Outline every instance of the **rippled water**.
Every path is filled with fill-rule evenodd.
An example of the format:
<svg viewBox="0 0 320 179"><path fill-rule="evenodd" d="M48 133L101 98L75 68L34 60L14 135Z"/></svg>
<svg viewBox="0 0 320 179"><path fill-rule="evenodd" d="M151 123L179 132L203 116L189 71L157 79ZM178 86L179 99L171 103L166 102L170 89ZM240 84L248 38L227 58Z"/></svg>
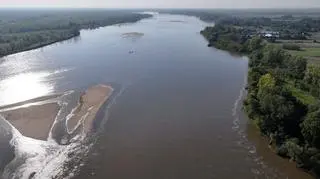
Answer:
<svg viewBox="0 0 320 179"><path fill-rule="evenodd" d="M244 88L247 71L247 59L233 56L225 52L207 47L207 42L199 33L207 24L193 17L160 14L133 24L118 25L92 30L83 30L80 37L46 47L5 57L0 65L0 104L2 105L67 90L83 90L90 86L101 83L116 85L118 92L114 102L109 105L105 116L98 116L103 122L97 124L98 129L93 146L88 156L83 159L81 164L75 161L73 166L81 171L74 174L77 178L101 178L120 179L137 178L142 179L199 178L287 178L308 177L293 167L284 169L276 163L269 165L268 158L260 159L268 153L268 149L257 150L255 146L256 142L248 139L246 121L241 112L241 102L245 94ZM266 155L274 160L280 159L274 155Z"/></svg>

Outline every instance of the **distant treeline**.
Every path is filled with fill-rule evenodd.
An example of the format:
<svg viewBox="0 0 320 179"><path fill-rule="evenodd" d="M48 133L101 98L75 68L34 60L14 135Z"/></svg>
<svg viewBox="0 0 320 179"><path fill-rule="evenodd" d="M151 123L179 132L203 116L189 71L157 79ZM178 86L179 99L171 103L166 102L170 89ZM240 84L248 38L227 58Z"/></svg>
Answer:
<svg viewBox="0 0 320 179"><path fill-rule="evenodd" d="M164 12L175 14L181 14L194 16L198 17L202 20L208 22L213 22L216 24L241 27L244 28L251 30L251 31L248 35L256 34L262 31L268 31L275 32L279 33L279 39L286 40L305 40L311 37L312 33L320 32L320 9L294 10L282 10L280 9L276 10L268 9L236 10L224 10L220 9L206 10L191 10L167 10Z"/></svg>
<svg viewBox="0 0 320 179"><path fill-rule="evenodd" d="M312 9L160 9L156 11L173 14L181 14L186 15L195 16L199 18L204 21L212 22L212 21L216 22L221 18L230 17L235 17L243 19L250 18L261 18L265 17L270 18L286 18L307 17L311 17L315 18L320 17L320 10L319 8L316 8Z"/></svg>
<svg viewBox="0 0 320 179"><path fill-rule="evenodd" d="M134 22L138 21L144 18L150 17L150 15L134 13L132 11L120 10L90 10L86 9L82 10L61 9L55 10L21 10L17 9L7 10L3 9L0 12L0 56L4 56L10 54L39 47L56 42L71 38L80 34L80 29L90 29L114 24Z"/></svg>
<svg viewBox="0 0 320 179"><path fill-rule="evenodd" d="M320 100L320 66L308 65L305 58L290 55L280 47L266 43L259 37L249 37L244 35L243 29L238 29L231 26L226 26L218 24L214 27L208 27L201 32L208 40L210 45L222 49L234 52L245 53L250 57L249 63L248 80L247 88L248 94L244 102L244 108L249 117L260 130L262 134L270 138L270 143L276 146L278 155L288 157L296 161L298 167L308 170L314 174L320 177Z"/></svg>
<svg viewBox="0 0 320 179"><path fill-rule="evenodd" d="M260 17L241 18L239 17L225 17L221 18L216 22L222 25L230 25L249 28L260 30L265 30L279 32L280 35L279 38L285 40L304 40L311 36L311 33L320 32L320 17L295 17L286 15L288 16L282 16L278 18Z"/></svg>

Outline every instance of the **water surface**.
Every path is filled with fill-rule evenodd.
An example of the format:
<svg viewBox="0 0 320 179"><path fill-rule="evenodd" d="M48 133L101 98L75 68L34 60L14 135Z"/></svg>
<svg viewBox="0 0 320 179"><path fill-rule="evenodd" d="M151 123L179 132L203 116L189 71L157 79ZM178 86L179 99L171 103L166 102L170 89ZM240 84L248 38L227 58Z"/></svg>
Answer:
<svg viewBox="0 0 320 179"><path fill-rule="evenodd" d="M243 89L245 84L247 69L247 59L233 56L228 53L207 47L207 42L199 33L207 24L193 17L160 14L133 24L118 25L100 28L95 30L83 30L80 37L38 49L5 57L0 65L0 105L8 104L57 92L61 92L73 89L78 90L83 90L90 86L101 83L119 85L119 94L112 105L108 109L96 137L96 141L88 156L84 158L80 171L75 178L93 178L128 179L132 178L147 179L166 179L177 178L191 179L228 178L232 179L245 178L299 178L303 176L290 175L290 169L302 174L293 167L287 170L268 165L267 159L262 161L253 143L247 140L246 133L246 119L241 116L241 101L245 94Z"/></svg>

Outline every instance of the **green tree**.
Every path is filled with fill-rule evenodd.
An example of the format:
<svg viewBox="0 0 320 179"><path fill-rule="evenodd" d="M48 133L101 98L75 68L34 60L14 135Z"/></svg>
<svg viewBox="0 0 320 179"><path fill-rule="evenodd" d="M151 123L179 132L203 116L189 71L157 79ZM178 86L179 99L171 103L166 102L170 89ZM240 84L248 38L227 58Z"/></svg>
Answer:
<svg viewBox="0 0 320 179"><path fill-rule="evenodd" d="M269 93L273 93L272 92L275 88L276 84L276 80L273 78L271 74L268 73L264 75L259 79L258 86L258 97L260 97L260 98Z"/></svg>
<svg viewBox="0 0 320 179"><path fill-rule="evenodd" d="M309 65L306 71L304 79L305 83L309 86L309 90L313 96L319 96L320 92L320 67L316 65Z"/></svg>
<svg viewBox="0 0 320 179"><path fill-rule="evenodd" d="M318 107L318 110L308 113L306 117L301 126L302 128L302 133L305 139L309 144L318 148L320 148L320 110Z"/></svg>
<svg viewBox="0 0 320 179"><path fill-rule="evenodd" d="M295 79L303 79L306 71L307 65L307 60L305 58L298 56L290 56L290 57L285 59L285 64L287 65L288 73L289 77Z"/></svg>
<svg viewBox="0 0 320 179"><path fill-rule="evenodd" d="M256 36L257 37L254 37L248 41L247 45L247 49L249 52L253 52L263 47L262 43L262 39L260 37Z"/></svg>

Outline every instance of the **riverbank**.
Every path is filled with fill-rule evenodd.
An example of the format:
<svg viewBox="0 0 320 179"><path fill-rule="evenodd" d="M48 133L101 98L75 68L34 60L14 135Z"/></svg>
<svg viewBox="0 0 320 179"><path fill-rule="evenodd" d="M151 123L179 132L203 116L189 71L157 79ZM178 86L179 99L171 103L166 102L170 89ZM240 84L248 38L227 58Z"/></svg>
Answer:
<svg viewBox="0 0 320 179"><path fill-rule="evenodd" d="M59 39L53 40L46 42L41 42L37 44L33 44L32 46L21 47L23 48L19 49L5 53L1 53L0 58L17 53L23 52L36 49L50 45L67 40L71 39L75 37L80 36L80 31L78 30L74 33L76 34L72 34L65 37L63 37Z"/></svg>
<svg viewBox="0 0 320 179"><path fill-rule="evenodd" d="M80 35L80 29L92 29L112 25L126 23L133 23L145 18L153 16L149 14L140 14L133 11L111 10L94 10L90 9L74 10L60 9L62 10L32 10L32 13L27 10L21 10L17 11L12 9L0 13L3 18L0 27L0 31L1 35L0 40L0 57L2 57L16 53L30 50L38 48L62 41L67 40Z"/></svg>
<svg viewBox="0 0 320 179"><path fill-rule="evenodd" d="M312 66L307 66L306 59L288 54L287 52L279 47L268 44L260 38L247 36L243 29L225 25L218 24L214 27L208 27L200 33L209 41L209 45L220 49L248 55L250 58L249 63L248 82L247 86L248 94L244 102L244 109L248 116L259 129L261 134L270 138L270 145L276 146L276 153L282 157L289 158L297 163L297 167L309 171L318 177L320 173L320 166L319 149L320 145L319 136L319 125L320 119L318 114L320 113L318 103L320 94L314 91L317 89L318 83L311 80L318 79L318 71L319 67Z"/></svg>
<svg viewBox="0 0 320 179"><path fill-rule="evenodd" d="M39 98L25 102L21 102L16 105L13 104L8 106L1 109L1 113L5 118L8 121L23 135L29 137L40 140L47 140L50 134L52 128L55 128L54 124L61 107L56 99L47 97ZM66 119L67 121L67 127L71 133L77 129L82 126L84 130L81 132L87 133L91 131L94 120L97 113L101 107L107 100L113 92L112 86L98 85L89 88L80 96L79 100L79 104L77 108L72 112L70 119ZM53 95L52 97L57 97Z"/></svg>

